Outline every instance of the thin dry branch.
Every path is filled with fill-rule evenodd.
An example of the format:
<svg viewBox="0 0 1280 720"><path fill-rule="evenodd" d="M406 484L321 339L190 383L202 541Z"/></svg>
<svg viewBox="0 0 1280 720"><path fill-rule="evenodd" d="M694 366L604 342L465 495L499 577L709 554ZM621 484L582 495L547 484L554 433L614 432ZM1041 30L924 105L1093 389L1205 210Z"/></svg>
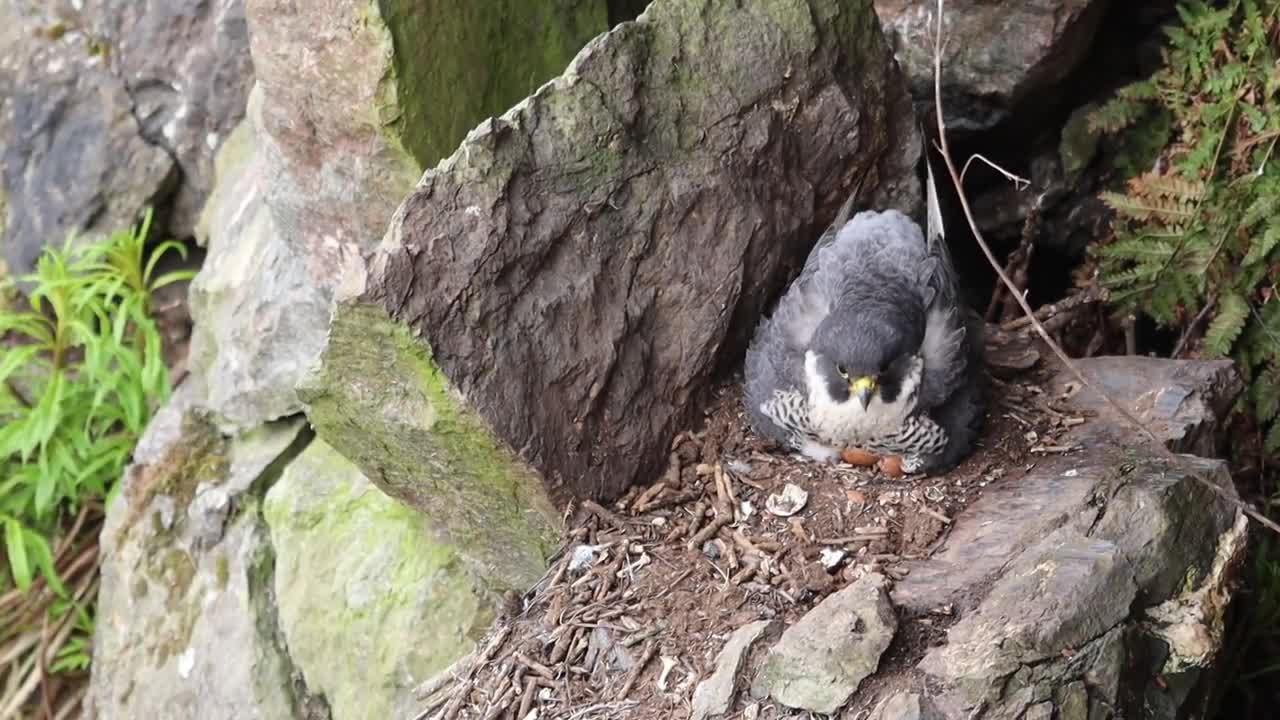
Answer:
<svg viewBox="0 0 1280 720"><path fill-rule="evenodd" d="M941 87L944 6L945 0L938 0L934 52L934 81L935 105L938 140L937 146L955 189L967 222L976 242L989 263L1043 341L1083 386L1092 390L1125 419L1137 428L1167 458L1177 457L1141 420L1102 389L1089 380L1047 331L1033 310L1004 270L985 241L975 219L968 199L964 191L961 177L952 158L946 132L945 118ZM1280 526L1238 498L1230 496L1225 489L1195 474L1196 480L1267 528L1280 534Z"/></svg>
<svg viewBox="0 0 1280 720"><path fill-rule="evenodd" d="M1031 181L1006 170L984 156L980 154L973 154L966 162L960 173L960 179L963 180L971 164L976 160L981 161L1000 174L1007 180L1013 183L1016 189L1020 191L1030 186Z"/></svg>

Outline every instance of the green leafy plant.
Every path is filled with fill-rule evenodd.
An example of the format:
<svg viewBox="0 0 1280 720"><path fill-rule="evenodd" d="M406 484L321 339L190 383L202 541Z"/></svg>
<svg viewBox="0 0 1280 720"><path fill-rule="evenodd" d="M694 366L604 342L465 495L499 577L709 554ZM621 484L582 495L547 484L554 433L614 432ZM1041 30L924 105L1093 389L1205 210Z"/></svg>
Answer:
<svg viewBox="0 0 1280 720"><path fill-rule="evenodd" d="M190 270L158 274L158 263L169 251L187 255L183 245L167 241L149 251L150 211L140 225L88 244L68 241L62 248L46 251L26 280L29 290L23 304L0 307L0 540L0 656L20 646L25 634L41 632L41 623L49 621L60 641L44 673L85 668L93 617L84 604L96 582L96 540L103 510L115 490L137 440L157 405L168 399L170 388L161 335L150 313L154 291L192 276Z"/></svg>
<svg viewBox="0 0 1280 720"><path fill-rule="evenodd" d="M1213 6L1199 0L1187 0L1178 5L1181 26L1169 27L1163 65L1151 78L1125 87L1090 116L1091 127L1104 133L1135 132L1154 117L1172 117L1172 136L1153 169L1129 178L1123 192L1104 192L1100 198L1115 211L1114 237L1094 247L1101 280L1117 303L1143 313L1181 335L1180 349L1206 357L1233 357L1249 385L1237 409L1250 416L1264 434L1266 453L1280 453L1280 299L1275 296L1280 274L1280 158L1272 157L1280 134L1280 55L1278 48L1280 0L1235 0Z"/></svg>

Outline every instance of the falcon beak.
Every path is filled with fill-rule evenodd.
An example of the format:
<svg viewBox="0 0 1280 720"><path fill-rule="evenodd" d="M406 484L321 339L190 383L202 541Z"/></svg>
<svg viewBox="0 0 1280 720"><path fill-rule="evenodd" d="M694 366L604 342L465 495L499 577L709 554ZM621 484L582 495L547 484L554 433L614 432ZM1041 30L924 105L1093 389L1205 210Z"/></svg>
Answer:
<svg viewBox="0 0 1280 720"><path fill-rule="evenodd" d="M850 393L857 398L862 408L866 410L869 404L872 394L876 387L876 379L869 377L861 377L852 380L849 385Z"/></svg>

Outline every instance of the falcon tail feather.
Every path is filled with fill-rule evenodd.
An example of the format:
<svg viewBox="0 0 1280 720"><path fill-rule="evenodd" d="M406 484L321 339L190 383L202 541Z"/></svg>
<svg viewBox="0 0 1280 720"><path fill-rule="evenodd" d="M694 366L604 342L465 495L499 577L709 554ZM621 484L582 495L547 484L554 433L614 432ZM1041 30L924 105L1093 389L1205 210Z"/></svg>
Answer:
<svg viewBox="0 0 1280 720"><path fill-rule="evenodd" d="M926 199L927 207L927 241L932 246L936 240L945 238L945 230L941 215L931 163L926 156L925 160L927 173Z"/></svg>

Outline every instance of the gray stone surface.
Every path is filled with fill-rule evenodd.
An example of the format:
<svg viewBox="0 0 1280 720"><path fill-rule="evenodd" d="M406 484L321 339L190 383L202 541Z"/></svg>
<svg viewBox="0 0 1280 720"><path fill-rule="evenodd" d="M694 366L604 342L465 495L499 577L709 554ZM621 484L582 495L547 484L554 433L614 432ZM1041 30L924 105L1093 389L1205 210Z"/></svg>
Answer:
<svg viewBox="0 0 1280 720"><path fill-rule="evenodd" d="M868 720L939 720L940 716L933 710L932 702L918 693L905 691L900 691L881 700L872 710Z"/></svg>
<svg viewBox="0 0 1280 720"><path fill-rule="evenodd" d="M103 557L91 682L86 717L98 720L175 717L216 720L232 717L283 720L304 717L301 709L316 702L296 676L281 639L269 585L275 559L259 506L262 488L305 440L300 421L271 425L235 438L223 438L200 412L191 410L191 392L181 390L151 423L126 474L123 491L110 508L101 539Z"/></svg>
<svg viewBox="0 0 1280 720"><path fill-rule="evenodd" d="M1107 356L1078 360L1077 366L1108 395L1126 402L1125 408L1140 419L1175 452L1210 457L1217 455L1223 421L1244 385L1230 359L1192 362L1135 356ZM1099 418L1100 422L1089 424L1088 430L1101 436L1126 440L1131 432L1117 411L1091 388L1084 387L1072 398L1075 405ZM1078 384L1064 375L1059 376L1054 388L1058 393Z"/></svg>
<svg viewBox="0 0 1280 720"><path fill-rule="evenodd" d="M143 208L169 196L178 181L177 165L165 151L146 141L133 111L133 101L123 83L111 73L98 46L72 22L16 2L0 5L0 23L12 28L0 46L0 242L4 260L15 275L29 272L47 245L61 246L71 233L86 236L122 229L138 221Z"/></svg>
<svg viewBox="0 0 1280 720"><path fill-rule="evenodd" d="M492 621L492 609L475 592L453 549L430 542L425 517L379 491L351 463L317 439L292 461L266 495L262 509L275 553L273 589L280 625L291 658L312 691L325 697L335 720L363 718L411 718L417 713L411 690L475 646L473 641Z"/></svg>
<svg viewBox="0 0 1280 720"><path fill-rule="evenodd" d="M768 301L854 188L861 206L917 208L920 188L914 170L921 148L910 103L869 1L851 0L718 3L705 0L658 0L634 23L624 23L588 45L566 72L512 110L477 127L456 153L429 172L397 212L386 239L338 305L335 317L360 315L372 307L412 330L449 383L497 434L555 486L580 495L612 497L665 463L670 439L697 412L708 379L728 350L740 347ZM366 370L327 354L322 392L350 413L340 427L317 423L318 432L350 455L373 443L382 410L351 393ZM370 477L403 487L387 463L358 460ZM352 322L355 336L330 342L369 344Z"/></svg>
<svg viewBox="0 0 1280 720"><path fill-rule="evenodd" d="M1086 55L1108 0L1030 0L1014 3L989 2L985 0L951 0L945 4L945 36L949 41L944 48L942 87L949 127L961 130L991 129L1029 99L1050 91L1074 70ZM916 98L931 107L934 93L933 57L937 10L934 0L875 0L875 5Z"/></svg>
<svg viewBox="0 0 1280 720"><path fill-rule="evenodd" d="M378 245L396 208L413 187L432 156L427 148L452 150L460 136L454 125L472 126L488 112L501 112L534 88L523 86L557 73L588 38L607 27L602 2L579 3L575 13L549 13L542 4L526 5L537 19L501 25L509 16L484 9L472 16L463 9L399 1L317 0L304 6L283 0L246 0L245 8L256 81L243 124L218 128L226 144L217 155L215 188L197 226L197 239L209 245L209 258L193 290L192 371L205 402L228 429L248 427L302 410L294 387L318 354L328 328L330 303L346 262ZM474 96L440 99L464 86ZM154 100L168 109L176 99L159 93ZM231 30L233 23L221 21L205 31ZM179 140L186 137L186 125L171 123ZM502 84L495 79L501 73L521 80Z"/></svg>
<svg viewBox="0 0 1280 720"><path fill-rule="evenodd" d="M294 386L320 350L329 321L329 292L308 269L308 260L282 236L266 201L267 161L259 149L261 93L255 89L250 96L249 117L228 136L217 157L217 184L198 226L197 237L208 246L208 253L188 295L194 326L188 362L192 382L203 404L217 412L221 423L229 427L247 427L300 412L301 407Z"/></svg>
<svg viewBox="0 0 1280 720"><path fill-rule="evenodd" d="M693 720L701 720L723 716L729 711L737 689L738 675L746 655L753 645L766 631L773 622L767 619L746 624L732 633L717 656L713 673L697 685L692 698Z"/></svg>
<svg viewBox="0 0 1280 720"><path fill-rule="evenodd" d="M28 0L10 0L0 11L8 31L0 36L0 142L4 171L0 188L0 237L9 266L24 273L47 244L60 244L71 230L88 235L113 231L134 223L145 206L158 205L156 230L176 237L188 236L213 181L213 155L225 136L243 116L246 95L253 77L241 0L61 0L46 4Z"/></svg>
<svg viewBox="0 0 1280 720"><path fill-rule="evenodd" d="M863 679L875 672L882 654L890 643L897 628L897 619L886 593L887 581L882 575L872 573L864 576L840 591L828 597L785 631L780 639L770 650L762 672L763 683L775 701L792 708L830 714L840 709L857 690Z"/></svg>
<svg viewBox="0 0 1280 720"><path fill-rule="evenodd" d="M243 0L85 0L82 15L97 39L109 49L112 73L122 80L130 96L145 140L163 149L175 159L183 175L168 216L169 231L176 236L189 236L214 182L214 154L244 114L248 92L253 83L253 70Z"/></svg>
<svg viewBox="0 0 1280 720"><path fill-rule="evenodd" d="M1067 398L1072 411L1089 417L1058 443L1080 445L1080 452L1040 459L1030 471L992 487L960 516L942 549L932 559L909 562L907 575L892 591L893 600L912 618L939 609L959 615L944 644L929 650L917 666L929 681L941 718L1096 717L1100 709L1159 718L1179 718L1222 644L1225 607L1245 549L1247 519L1223 495L1234 497L1225 462L1186 455L1168 457L1135 441L1135 435L1095 393L1077 389L1063 372L1046 391ZM1080 362L1085 373L1142 420L1175 451L1209 451L1240 385L1229 363L1128 358L1100 358Z"/></svg>

